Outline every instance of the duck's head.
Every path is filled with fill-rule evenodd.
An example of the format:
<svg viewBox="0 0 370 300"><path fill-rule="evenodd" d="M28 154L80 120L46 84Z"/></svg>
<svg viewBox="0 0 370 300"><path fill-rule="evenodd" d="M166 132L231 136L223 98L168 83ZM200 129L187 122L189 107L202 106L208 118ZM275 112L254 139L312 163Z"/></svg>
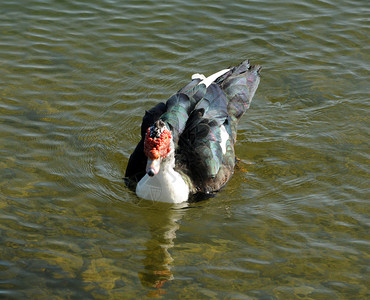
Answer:
<svg viewBox="0 0 370 300"><path fill-rule="evenodd" d="M147 157L147 161L146 172L151 177L155 175L159 172L161 161L167 157L171 152L173 150L171 144L173 145L172 140L172 136L171 132L166 125L162 120L159 120L154 123L154 125L148 128L146 134L144 142L144 152Z"/></svg>

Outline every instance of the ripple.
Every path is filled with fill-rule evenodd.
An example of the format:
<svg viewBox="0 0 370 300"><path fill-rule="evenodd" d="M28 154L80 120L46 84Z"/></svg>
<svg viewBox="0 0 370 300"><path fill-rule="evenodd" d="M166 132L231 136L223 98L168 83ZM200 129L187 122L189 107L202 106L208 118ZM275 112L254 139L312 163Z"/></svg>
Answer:
<svg viewBox="0 0 370 300"><path fill-rule="evenodd" d="M46 0L6 1L2 2L0 54L0 125L0 209L1 229L0 294L16 298L32 297L109 298L141 298L165 291L168 298L332 298L349 297L366 298L367 210L369 169L368 130L368 26L365 22L370 9L363 2L354 0L201 2L176 0L168 3L128 1L54 1ZM251 108L240 123L236 152L241 161L228 185L214 198L189 207L178 216L175 209L154 210L152 203L138 203L136 196L126 188L122 179L128 159L140 137L140 123L145 110L166 99L190 80L191 73L209 74L247 58L263 66L262 79ZM163 285L159 290L148 286L157 280Z"/></svg>

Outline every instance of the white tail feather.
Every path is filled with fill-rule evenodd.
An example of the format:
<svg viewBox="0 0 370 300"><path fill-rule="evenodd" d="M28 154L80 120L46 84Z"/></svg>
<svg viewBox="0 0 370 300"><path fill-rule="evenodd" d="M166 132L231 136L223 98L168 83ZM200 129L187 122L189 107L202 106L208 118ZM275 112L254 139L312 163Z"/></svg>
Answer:
<svg viewBox="0 0 370 300"><path fill-rule="evenodd" d="M202 74L196 73L197 74L193 74L191 78L192 80L196 79L200 79L203 80L207 78Z"/></svg>
<svg viewBox="0 0 370 300"><path fill-rule="evenodd" d="M218 78L223 75L231 69L225 69L220 71L219 71L202 80L199 84L205 84L206 86L207 87Z"/></svg>

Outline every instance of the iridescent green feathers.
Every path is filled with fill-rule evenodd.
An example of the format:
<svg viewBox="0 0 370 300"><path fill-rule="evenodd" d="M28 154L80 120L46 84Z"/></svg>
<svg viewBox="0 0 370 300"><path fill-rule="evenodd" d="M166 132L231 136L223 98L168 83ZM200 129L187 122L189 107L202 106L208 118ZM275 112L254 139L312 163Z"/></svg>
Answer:
<svg viewBox="0 0 370 300"><path fill-rule="evenodd" d="M167 100L166 105L166 112L159 118L166 123L171 130L173 135L175 144L177 144L179 138L183 132L188 121L189 117L195 106L199 101L206 94L206 89L204 85L198 85L199 80L193 80L193 81L174 95Z"/></svg>

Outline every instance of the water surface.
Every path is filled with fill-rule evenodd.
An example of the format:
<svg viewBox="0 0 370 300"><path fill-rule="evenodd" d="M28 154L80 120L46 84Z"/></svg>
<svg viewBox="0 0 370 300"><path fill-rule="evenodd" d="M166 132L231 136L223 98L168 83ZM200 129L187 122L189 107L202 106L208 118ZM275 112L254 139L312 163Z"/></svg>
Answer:
<svg viewBox="0 0 370 300"><path fill-rule="evenodd" d="M135 299L149 297L161 297L171 299L366 299L369 295L369 112L369 2L357 0L293 1L141 1L100 1L4 0L0 8L0 295L6 298L26 299ZM240 162L231 181L215 198L192 205L186 209L141 201L125 185L122 179L129 156L139 139L140 123L145 110L169 97L190 80L191 73L210 74L247 58L263 66L261 82L250 109L241 121L236 149Z"/></svg>

